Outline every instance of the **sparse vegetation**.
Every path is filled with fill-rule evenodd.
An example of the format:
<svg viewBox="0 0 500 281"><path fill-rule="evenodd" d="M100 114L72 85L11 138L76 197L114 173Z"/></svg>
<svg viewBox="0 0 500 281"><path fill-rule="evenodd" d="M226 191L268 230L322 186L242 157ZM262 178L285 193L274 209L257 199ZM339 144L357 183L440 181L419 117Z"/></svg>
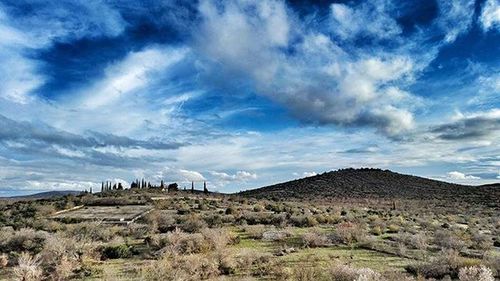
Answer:
<svg viewBox="0 0 500 281"><path fill-rule="evenodd" d="M167 193L140 188L132 190L116 190L94 195L86 194L39 200L1 202L0 239L0 280L252 280L367 280L390 281L433 280L490 281L500 277L499 210L480 203L449 206L439 206L438 201L384 200L375 198L332 201L328 198L304 198L300 200L286 197L253 198L231 195L196 193L178 191ZM83 205L76 210L56 214L60 209ZM125 216L134 217L134 222L118 219Z"/></svg>

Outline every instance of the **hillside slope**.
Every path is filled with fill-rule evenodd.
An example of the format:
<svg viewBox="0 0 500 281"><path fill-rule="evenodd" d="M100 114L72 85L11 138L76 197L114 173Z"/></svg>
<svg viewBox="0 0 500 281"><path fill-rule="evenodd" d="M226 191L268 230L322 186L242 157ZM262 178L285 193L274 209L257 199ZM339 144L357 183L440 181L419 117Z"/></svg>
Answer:
<svg viewBox="0 0 500 281"><path fill-rule="evenodd" d="M457 200L475 203L484 203L497 208L500 203L500 189L494 185L488 186L469 186L449 183L420 177L396 173L388 170L372 169L342 169L313 176L238 193L243 196L259 198L328 199L398 199L421 200L443 200L450 201Z"/></svg>
<svg viewBox="0 0 500 281"><path fill-rule="evenodd" d="M64 191L50 191L37 193L33 194L16 196L6 197L0 197L0 199L9 200L31 200L42 199L46 199L54 197L58 197L68 195L78 195L82 193L82 191L66 190L62 190Z"/></svg>

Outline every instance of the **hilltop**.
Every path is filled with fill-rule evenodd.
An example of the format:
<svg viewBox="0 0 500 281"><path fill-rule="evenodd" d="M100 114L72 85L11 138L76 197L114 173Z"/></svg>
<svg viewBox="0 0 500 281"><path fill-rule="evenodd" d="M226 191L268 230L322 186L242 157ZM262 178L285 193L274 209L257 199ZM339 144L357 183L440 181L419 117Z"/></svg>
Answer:
<svg viewBox="0 0 500 281"><path fill-rule="evenodd" d="M368 168L356 169L349 168L325 173L313 176L246 191L239 193L243 196L259 198L316 199L387 199L394 200L398 199L419 200L445 200L453 201L460 200L475 203L499 204L500 198L500 189L498 185L470 186L451 183L415 176L402 174L386 170Z"/></svg>

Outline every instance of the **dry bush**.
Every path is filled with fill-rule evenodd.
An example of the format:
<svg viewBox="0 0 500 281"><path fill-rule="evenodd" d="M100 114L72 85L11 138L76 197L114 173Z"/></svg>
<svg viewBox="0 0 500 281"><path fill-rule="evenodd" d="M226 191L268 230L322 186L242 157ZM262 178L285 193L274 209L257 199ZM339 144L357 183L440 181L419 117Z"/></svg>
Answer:
<svg viewBox="0 0 500 281"><path fill-rule="evenodd" d="M494 281L494 278L491 270L481 265L482 266L467 267L461 268L459 272L459 280L462 281Z"/></svg>
<svg viewBox="0 0 500 281"><path fill-rule="evenodd" d="M262 235L262 240L267 241L272 241L274 242L283 241L292 236L293 235L290 231L284 230L267 230L269 231L265 231Z"/></svg>
<svg viewBox="0 0 500 281"><path fill-rule="evenodd" d="M68 225L65 233L67 237L71 237L77 241L98 241L107 242L113 239L121 229L118 227L105 226L100 222L84 222L82 223Z"/></svg>
<svg viewBox="0 0 500 281"><path fill-rule="evenodd" d="M5 254L1 254L0 257L0 269L4 268L8 265L9 261L9 259L7 255Z"/></svg>
<svg viewBox="0 0 500 281"><path fill-rule="evenodd" d="M333 264L328 270L328 280L335 281L381 281L381 275L373 270L366 268L356 268L341 264Z"/></svg>
<svg viewBox="0 0 500 281"><path fill-rule="evenodd" d="M413 249L426 250L428 246L428 238L424 235L426 234L420 233L413 234L406 232L404 232L397 235L396 238L397 241L404 244L409 247Z"/></svg>
<svg viewBox="0 0 500 281"><path fill-rule="evenodd" d="M244 249L236 254L233 258L236 265L236 268L239 273L251 274L251 275L260 277L267 276L267 277L271 276L274 278L271 280L287 280L286 276L288 276L283 265L269 253L263 253L256 250Z"/></svg>
<svg viewBox="0 0 500 281"><path fill-rule="evenodd" d="M33 257L28 252L22 252L18 258L18 264L13 270L14 280L25 281L37 281L42 278L43 272L40 266L39 258L37 256Z"/></svg>
<svg viewBox="0 0 500 281"><path fill-rule="evenodd" d="M124 234L125 237L132 237L137 239L142 238L146 236L148 232L148 228L150 228L146 225L133 223L129 225L128 225L125 233Z"/></svg>
<svg viewBox="0 0 500 281"><path fill-rule="evenodd" d="M346 222L340 224L336 226L334 233L330 237L333 243L341 243L345 244L352 247L354 243L364 241L366 238L366 234L363 228L359 224L349 223L351 222Z"/></svg>
<svg viewBox="0 0 500 281"><path fill-rule="evenodd" d="M322 280L324 276L322 276L323 271L319 268L315 267L294 267L292 270L289 280L298 281L311 281Z"/></svg>
<svg viewBox="0 0 500 281"><path fill-rule="evenodd" d="M483 263L489 268L493 271L494 276L497 276L495 277L500 278L500 256L494 254L490 252L487 252L483 257Z"/></svg>
<svg viewBox="0 0 500 281"><path fill-rule="evenodd" d="M457 251L450 250L443 251L433 258L428 262L422 262L406 266L406 271L415 275L419 275L423 276L427 278L432 278L441 279L447 276L454 278L458 278L459 269L463 267L469 266L473 266L478 265L479 262L461 257Z"/></svg>
<svg viewBox="0 0 500 281"><path fill-rule="evenodd" d="M234 258L237 264L237 266L240 270L249 274L255 263L260 260L267 260L268 255L261 253L256 250L244 249L243 249L238 252ZM265 256L265 258L262 257Z"/></svg>
<svg viewBox="0 0 500 281"><path fill-rule="evenodd" d="M415 278L411 277L412 276L407 276L400 272L392 271L387 271L389 272L384 272L381 279L379 280L384 281L415 281Z"/></svg>
<svg viewBox="0 0 500 281"><path fill-rule="evenodd" d="M191 233L199 232L202 229L207 227L207 226L206 222L196 215L189 215L188 217L179 227L184 231Z"/></svg>
<svg viewBox="0 0 500 281"><path fill-rule="evenodd" d="M482 251L486 251L491 249L493 245L493 243L490 237L486 235L478 233L474 233L471 238L472 246L473 249L481 250Z"/></svg>
<svg viewBox="0 0 500 281"><path fill-rule="evenodd" d="M211 250L219 251L223 249L228 245L235 243L237 239L228 231L224 229L208 229L208 228L201 231L202 235Z"/></svg>
<svg viewBox="0 0 500 281"><path fill-rule="evenodd" d="M178 281L183 280L189 281L202 280L217 277L220 273L218 261L213 255L199 255L175 256L167 255L157 261L151 263L141 268L141 276L143 280L161 281L166 280Z"/></svg>
<svg viewBox="0 0 500 281"><path fill-rule="evenodd" d="M248 235L249 238L256 239L262 239L263 235L263 233L268 229L266 226L262 225L248 225L243 228L244 232Z"/></svg>
<svg viewBox="0 0 500 281"><path fill-rule="evenodd" d="M44 270L51 278L51 280L67 280L80 265L81 257L82 253L78 250L76 241L70 238L66 238L57 236L50 236L46 241L43 249L40 254L40 264Z"/></svg>
<svg viewBox="0 0 500 281"><path fill-rule="evenodd" d="M204 238L202 234L198 233L194 233L192 234L186 233L179 229L175 229L174 231L168 233L166 239L166 245L163 251L168 253L179 254L185 254L200 253L208 250L209 247Z"/></svg>
<svg viewBox="0 0 500 281"><path fill-rule="evenodd" d="M325 247L331 245L331 242L329 238L324 234L320 233L320 231L316 229L312 230L312 231L304 233L301 238L303 246L312 248L319 247Z"/></svg>
<svg viewBox="0 0 500 281"><path fill-rule="evenodd" d="M297 227L313 227L318 225L319 224L315 217L311 215L301 215L299 216L292 216L290 219L290 223L293 225Z"/></svg>
<svg viewBox="0 0 500 281"><path fill-rule="evenodd" d="M434 243L442 249L444 250L446 249L450 249L459 251L463 249L465 246L465 242L460 239L454 232L443 230L437 230L434 236Z"/></svg>
<svg viewBox="0 0 500 281"><path fill-rule="evenodd" d="M146 221L151 232L155 233L157 232L164 233L172 229L175 225L175 220L173 216L159 210L153 210L153 211L149 213L146 217Z"/></svg>
<svg viewBox="0 0 500 281"><path fill-rule="evenodd" d="M0 248L0 252L12 252L10 251L19 252L28 252L36 254L40 252L43 247L45 241L49 234L44 231L36 231L30 228L24 228L10 234L3 234L8 240L1 241Z"/></svg>

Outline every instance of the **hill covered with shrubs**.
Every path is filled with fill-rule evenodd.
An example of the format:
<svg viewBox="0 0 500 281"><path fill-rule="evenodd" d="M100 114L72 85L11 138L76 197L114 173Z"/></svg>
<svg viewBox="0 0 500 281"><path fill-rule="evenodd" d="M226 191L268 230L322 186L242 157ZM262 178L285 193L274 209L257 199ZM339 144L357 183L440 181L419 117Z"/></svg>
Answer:
<svg viewBox="0 0 500 281"><path fill-rule="evenodd" d="M496 185L474 186L461 185L414 176L397 173L387 170L366 168L356 169L348 168L282 183L242 192L239 195L250 197L273 199L347 199L360 199L419 200L460 201L471 203L478 203L497 208L500 200L500 188Z"/></svg>

